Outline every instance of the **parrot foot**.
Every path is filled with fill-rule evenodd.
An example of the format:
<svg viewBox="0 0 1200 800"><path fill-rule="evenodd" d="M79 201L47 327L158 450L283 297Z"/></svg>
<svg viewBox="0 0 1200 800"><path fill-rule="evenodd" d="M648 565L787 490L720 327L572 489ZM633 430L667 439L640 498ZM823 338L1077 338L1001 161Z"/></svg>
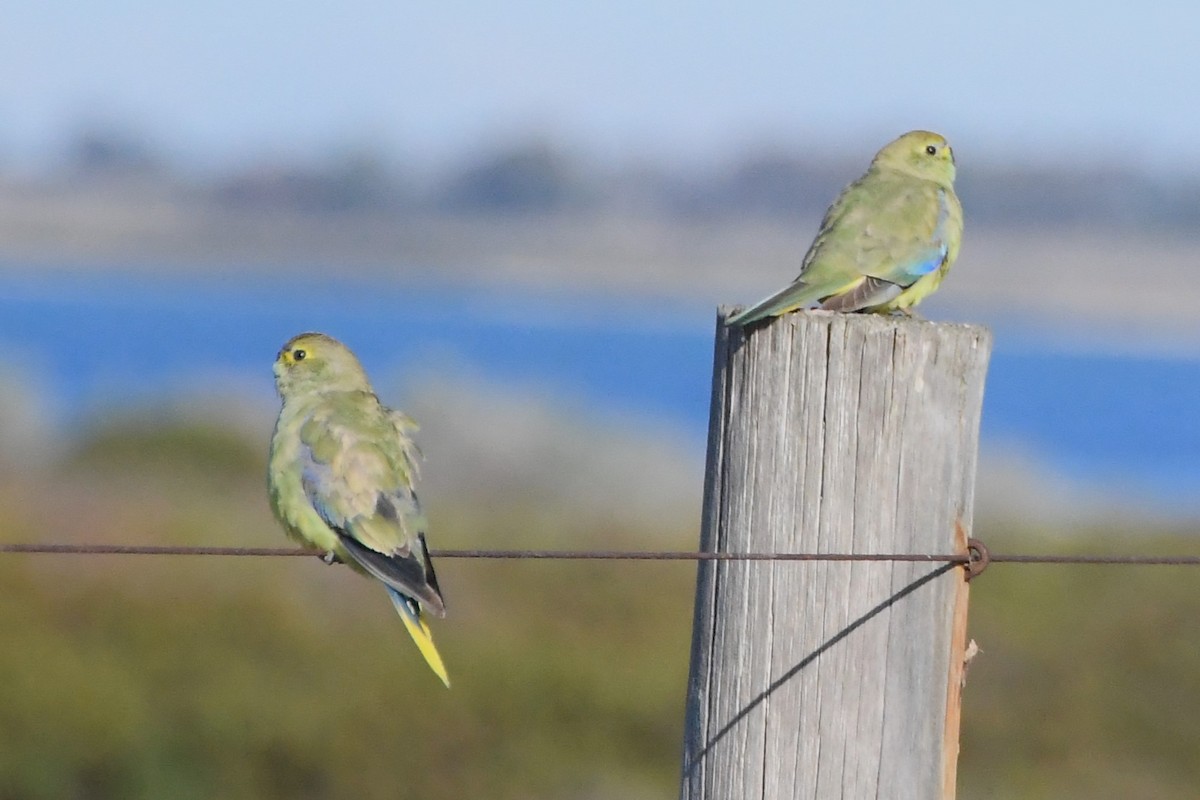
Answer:
<svg viewBox="0 0 1200 800"><path fill-rule="evenodd" d="M333 551L331 550L326 552L321 556L321 560L327 565L331 565L337 563L342 563L342 561L338 555Z"/></svg>

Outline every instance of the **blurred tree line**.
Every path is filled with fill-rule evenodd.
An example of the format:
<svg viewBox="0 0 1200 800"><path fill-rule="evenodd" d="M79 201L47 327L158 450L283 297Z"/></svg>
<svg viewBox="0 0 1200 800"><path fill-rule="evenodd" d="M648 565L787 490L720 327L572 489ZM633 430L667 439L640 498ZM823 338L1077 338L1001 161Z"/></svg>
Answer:
<svg viewBox="0 0 1200 800"><path fill-rule="evenodd" d="M150 140L127 131L100 128L81 131L69 145L58 167L58 176L67 180L176 187L219 206L345 214L361 210L418 210L457 214L507 214L610 210L693 218L747 215L790 218L820 214L844 184L858 175L865 166L864 154L832 153L813 155L811 148L750 150L700 168L641 162L622 166L601 164L552 141L534 138L464 155L436 175L420 175L385 152L371 147L333 148L329 155L309 162L263 159L198 178L184 174ZM960 170L959 191L977 223L1037 226L1119 226L1193 230L1200 222L1200 176L1156 177L1110 166L1002 166L980 161Z"/></svg>

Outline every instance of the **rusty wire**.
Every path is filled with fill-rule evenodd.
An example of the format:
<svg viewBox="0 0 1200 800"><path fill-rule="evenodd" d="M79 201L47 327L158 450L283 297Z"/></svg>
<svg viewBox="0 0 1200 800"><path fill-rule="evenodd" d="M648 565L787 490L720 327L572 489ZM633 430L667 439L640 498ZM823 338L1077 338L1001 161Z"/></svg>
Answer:
<svg viewBox="0 0 1200 800"><path fill-rule="evenodd" d="M990 552L972 539L972 552L955 554L859 553L754 553L679 551L629 551L607 550L588 551L537 549L430 549L430 556L442 559L456 558L506 560L540 559L553 560L716 561L905 562L968 564L985 563L1175 566L1200 566L1200 555L1151 555L1007 554ZM0 553L24 554L99 555L181 555L283 557L323 555L310 549L282 548L36 543L0 543Z"/></svg>

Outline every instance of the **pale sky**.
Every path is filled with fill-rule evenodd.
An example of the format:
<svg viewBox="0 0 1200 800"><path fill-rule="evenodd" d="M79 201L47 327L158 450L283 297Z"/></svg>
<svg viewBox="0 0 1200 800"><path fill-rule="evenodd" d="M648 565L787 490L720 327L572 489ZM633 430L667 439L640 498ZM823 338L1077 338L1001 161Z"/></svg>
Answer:
<svg viewBox="0 0 1200 800"><path fill-rule="evenodd" d="M170 156L200 167L262 156L305 157L338 144L378 146L406 161L431 163L538 131L604 159L646 156L705 159L742 145L800 143L870 152L901 131L924 126L947 134L961 159L1128 159L1135 168L1200 170L1200 3L1189 0L1108 4L1091 1L714 3L659 0L460 2L210 0L181 3L147 0L87 3L48 0L7 4L0 28L0 165L31 164L61 151L67 134L90 122L113 123L148 133Z"/></svg>

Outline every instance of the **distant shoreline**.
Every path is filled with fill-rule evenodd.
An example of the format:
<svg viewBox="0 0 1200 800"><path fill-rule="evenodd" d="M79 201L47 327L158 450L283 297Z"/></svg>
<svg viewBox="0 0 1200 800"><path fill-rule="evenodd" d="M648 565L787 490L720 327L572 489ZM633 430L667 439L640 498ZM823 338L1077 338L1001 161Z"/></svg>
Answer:
<svg viewBox="0 0 1200 800"><path fill-rule="evenodd" d="M69 264L76 268L214 274L324 274L335 264L339 275L482 286L503 286L731 303L751 301L795 276L818 219L784 220L777 216L731 215L702 219L596 211L462 214L371 210L331 213L223 208L215 204L166 191L125 192L0 185L0 264L38 269ZM969 214L961 259L935 300L989 313L1023 314L1060 321L1065 317L1103 326L1128 325L1158 332L1200 334L1200 288L1192 278L1200 258L1200 237L1141 230L1112 231L984 228L972 226Z"/></svg>

